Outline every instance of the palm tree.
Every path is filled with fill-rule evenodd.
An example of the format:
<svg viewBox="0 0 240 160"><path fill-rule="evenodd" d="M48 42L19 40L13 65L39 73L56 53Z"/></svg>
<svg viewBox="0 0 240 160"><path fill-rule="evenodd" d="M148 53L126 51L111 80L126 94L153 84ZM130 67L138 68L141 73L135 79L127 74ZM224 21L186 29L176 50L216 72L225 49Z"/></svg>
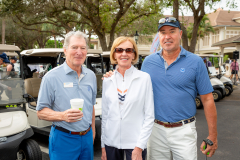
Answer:
<svg viewBox="0 0 240 160"><path fill-rule="evenodd" d="M202 38L202 40L205 36L210 34L211 33L215 33L214 29L213 28L210 23L210 21L207 15L204 15L203 19L201 21L199 26L197 35L198 43L198 54L199 52L199 46L200 38ZM192 37L193 25L193 23L190 23L189 27L187 29L187 34L189 41Z"/></svg>

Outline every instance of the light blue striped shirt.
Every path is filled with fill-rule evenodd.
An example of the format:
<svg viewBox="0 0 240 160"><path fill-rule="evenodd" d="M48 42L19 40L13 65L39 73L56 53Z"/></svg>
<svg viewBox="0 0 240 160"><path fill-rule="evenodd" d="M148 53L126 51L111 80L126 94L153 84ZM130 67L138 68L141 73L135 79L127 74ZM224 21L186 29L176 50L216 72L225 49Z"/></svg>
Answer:
<svg viewBox="0 0 240 160"><path fill-rule="evenodd" d="M84 100L83 112L84 116L81 121L70 123L65 121L53 122L53 124L64 128L70 131L78 132L82 131L87 130L92 123L92 118L93 106L96 102L97 87L96 84L96 77L94 73L90 70L82 66L82 72L79 78L78 77L77 72L73 70L68 66L66 62L65 63L55 68L50 71L44 76L42 80L38 98L37 106L36 110L41 110L46 107L47 107L55 111L62 112L66 110L71 108L70 99L79 98L85 99Z"/></svg>

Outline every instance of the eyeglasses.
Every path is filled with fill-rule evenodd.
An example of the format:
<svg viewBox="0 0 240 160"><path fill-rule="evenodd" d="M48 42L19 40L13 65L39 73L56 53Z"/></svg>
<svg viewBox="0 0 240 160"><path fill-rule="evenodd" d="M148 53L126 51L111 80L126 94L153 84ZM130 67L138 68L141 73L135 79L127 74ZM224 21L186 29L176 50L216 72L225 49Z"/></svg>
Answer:
<svg viewBox="0 0 240 160"><path fill-rule="evenodd" d="M167 18L163 18L159 20L159 24L162 24L168 22L172 23L176 23L178 20L174 17L165 17Z"/></svg>
<svg viewBox="0 0 240 160"><path fill-rule="evenodd" d="M125 51L127 54L134 53L135 53L135 50L132 48L125 48L127 49L119 48L115 48L115 52L121 54Z"/></svg>

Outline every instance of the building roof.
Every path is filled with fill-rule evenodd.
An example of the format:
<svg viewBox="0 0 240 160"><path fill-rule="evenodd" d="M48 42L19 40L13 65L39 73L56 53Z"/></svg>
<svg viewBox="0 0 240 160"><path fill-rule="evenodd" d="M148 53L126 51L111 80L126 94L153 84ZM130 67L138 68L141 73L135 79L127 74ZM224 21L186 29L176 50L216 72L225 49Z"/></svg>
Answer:
<svg viewBox="0 0 240 160"><path fill-rule="evenodd" d="M240 26L240 23L235 22L233 19L233 18L240 17L240 11L230 11L219 9L214 12L208 14L208 18L210 19L210 22L212 26Z"/></svg>
<svg viewBox="0 0 240 160"><path fill-rule="evenodd" d="M233 20L240 19L240 12L239 14L235 14L233 17Z"/></svg>
<svg viewBox="0 0 240 160"><path fill-rule="evenodd" d="M211 45L213 46L210 47L215 47L220 46L226 44L236 43L240 43L240 35L239 35L232 37L218 42Z"/></svg>

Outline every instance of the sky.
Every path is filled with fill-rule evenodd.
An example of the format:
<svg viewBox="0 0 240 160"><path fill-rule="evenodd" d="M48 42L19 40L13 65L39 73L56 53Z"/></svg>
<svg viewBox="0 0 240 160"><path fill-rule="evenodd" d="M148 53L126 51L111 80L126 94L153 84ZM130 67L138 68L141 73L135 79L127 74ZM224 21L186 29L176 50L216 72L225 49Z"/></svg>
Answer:
<svg viewBox="0 0 240 160"><path fill-rule="evenodd" d="M221 8L223 8L223 10L229 10L229 9L230 8L226 7L227 0L223 0L217 4L216 5L214 8L216 9ZM235 0L235 4L236 3L238 7L235 9L230 9L230 10L235 11L240 11L240 0ZM168 9L170 8L166 9L163 11L164 16L165 15L172 15L172 9ZM188 11L187 13L186 11L182 13L186 16L191 16L193 15L192 12ZM212 8L212 10L208 7L207 6L205 12L208 13L210 13L214 11ZM179 13L180 15L182 14L180 13Z"/></svg>

